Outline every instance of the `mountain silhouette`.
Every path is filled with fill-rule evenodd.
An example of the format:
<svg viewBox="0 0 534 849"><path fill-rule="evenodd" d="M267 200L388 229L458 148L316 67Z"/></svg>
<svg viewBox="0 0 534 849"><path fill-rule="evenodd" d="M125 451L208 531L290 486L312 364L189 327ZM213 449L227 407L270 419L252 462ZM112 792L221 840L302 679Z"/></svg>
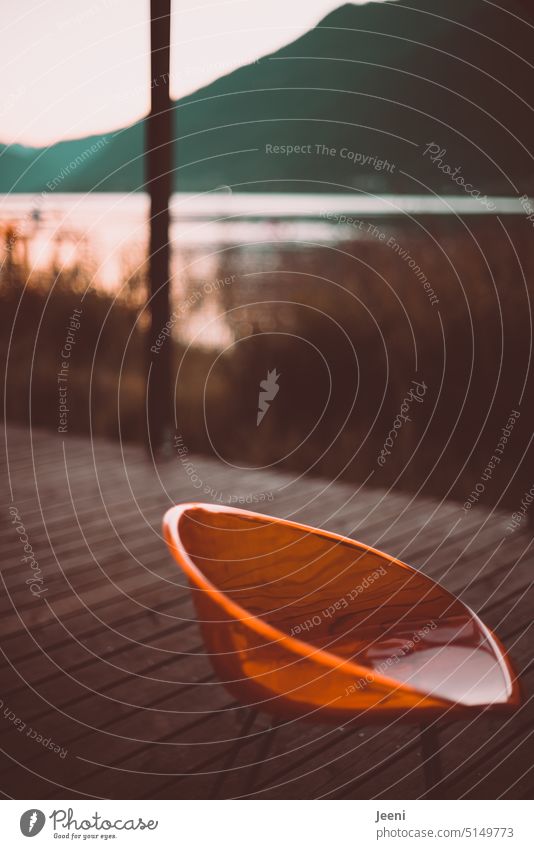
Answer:
<svg viewBox="0 0 534 849"><path fill-rule="evenodd" d="M426 189L460 195L457 179L461 177L474 189L487 193L521 194L533 188L534 19L526 4L509 0L505 8L486 0L403 0L339 7L301 37L273 53L220 78L173 104L175 189L206 192L227 184L237 191L340 191L361 190L420 193ZM58 143L47 149L0 146L0 191L133 191L144 189L144 123L143 119L115 133ZM300 146L300 152L287 155L287 147Z"/></svg>

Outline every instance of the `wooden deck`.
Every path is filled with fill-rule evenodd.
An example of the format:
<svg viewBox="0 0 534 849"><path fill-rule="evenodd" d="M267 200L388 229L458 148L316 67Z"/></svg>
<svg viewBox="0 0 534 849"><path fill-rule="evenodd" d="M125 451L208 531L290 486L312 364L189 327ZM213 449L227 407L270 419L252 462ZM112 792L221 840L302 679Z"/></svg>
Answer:
<svg viewBox="0 0 534 849"><path fill-rule="evenodd" d="M226 500L261 492L272 493L272 500L251 504L251 509L312 523L363 540L421 568L471 605L501 637L522 677L526 704L509 720L481 717L475 721L446 723L440 732L445 778L434 794L446 798L530 797L534 787L532 749L534 671L529 655L532 597L527 595L532 569L532 531L525 527L505 536L508 514L464 513L459 505L370 489L271 472L244 472L204 458L191 458L195 471L187 473L177 456L153 466L140 448L44 433L9 426L6 436L8 486L3 497L0 726L0 788L5 796L17 798L236 798L417 798L424 793L418 728L394 723L387 728L346 726L339 728L290 722L270 732L267 716L242 733L243 715L215 678L204 652L187 589L166 551L160 532L161 513L175 501L210 500L192 479ZM42 573L42 595L33 595L25 580L33 574L9 508L16 508Z"/></svg>

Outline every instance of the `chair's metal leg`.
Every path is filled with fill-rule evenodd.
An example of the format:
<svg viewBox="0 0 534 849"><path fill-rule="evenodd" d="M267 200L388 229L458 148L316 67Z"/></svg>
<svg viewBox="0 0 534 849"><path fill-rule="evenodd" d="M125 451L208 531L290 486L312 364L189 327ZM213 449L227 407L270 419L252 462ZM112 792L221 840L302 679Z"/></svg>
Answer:
<svg viewBox="0 0 534 849"><path fill-rule="evenodd" d="M224 761L215 779L212 789L210 798L217 799L227 772L234 764L241 748L244 744L247 735L258 715L258 710L244 708L239 710L238 716L244 715L244 717L238 736L231 746L227 756Z"/></svg>
<svg viewBox="0 0 534 849"><path fill-rule="evenodd" d="M424 774L426 788L426 792L430 792L442 779L442 768L440 754L438 733L435 725L422 725L420 729L421 750L423 770Z"/></svg>
<svg viewBox="0 0 534 849"><path fill-rule="evenodd" d="M268 755L274 741L276 731L282 720L273 720L270 727L263 732L263 739L257 749L255 757L255 763L251 764L248 770L245 770L244 780L242 786L243 791L248 793L253 792L258 780L260 772L264 762Z"/></svg>

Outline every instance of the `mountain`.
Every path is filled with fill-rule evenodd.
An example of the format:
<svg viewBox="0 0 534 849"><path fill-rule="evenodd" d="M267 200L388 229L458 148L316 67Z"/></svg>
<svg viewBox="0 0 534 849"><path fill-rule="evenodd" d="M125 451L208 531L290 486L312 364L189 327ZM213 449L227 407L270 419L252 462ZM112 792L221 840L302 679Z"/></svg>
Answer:
<svg viewBox="0 0 534 849"><path fill-rule="evenodd" d="M282 49L219 79L173 104L175 187L187 191L207 191L225 184L242 191L346 191L352 188L418 193L426 188L458 194L466 190L458 184L464 178L471 192L521 194L534 186L533 146L534 69L533 65L534 17L527 4L509 0L505 9L487 0L403 0L394 2L343 5L324 18L316 27ZM129 191L143 189L144 120L115 133L59 143L47 149L0 147L0 191ZM301 150L288 153L288 146Z"/></svg>

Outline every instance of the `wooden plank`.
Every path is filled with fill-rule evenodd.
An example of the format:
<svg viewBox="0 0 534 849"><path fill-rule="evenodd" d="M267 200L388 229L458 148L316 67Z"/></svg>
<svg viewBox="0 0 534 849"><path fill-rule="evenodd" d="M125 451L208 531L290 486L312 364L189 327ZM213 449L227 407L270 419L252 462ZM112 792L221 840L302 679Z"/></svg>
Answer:
<svg viewBox="0 0 534 849"><path fill-rule="evenodd" d="M31 772L5 758L0 767L0 787L7 776L14 792L64 798L66 785L81 794L116 797L119 782L122 795L197 798L213 794L242 795L252 762L264 759L254 792L260 797L308 798L318 795L375 795L398 786L416 795L421 792L419 744L412 729L398 726L380 734L374 729L333 728L290 722L276 732L272 752L262 751L268 719L262 716L241 741L239 735L243 719L236 711L237 705L215 679L201 642L188 592L159 537L159 516L169 501L161 486L183 499L195 498L175 459L158 465L157 476L136 447L68 438L65 445L67 465L64 469L62 440L39 431L30 436L22 429L8 429L11 473L24 509L24 521L48 578L51 604L33 605L20 581L19 546L7 525L2 572L9 591L1 600L5 651L15 668L4 662L6 689L19 715L70 750L64 761L10 728L0 727L0 742L10 754L17 751ZM527 652L524 632L529 610L523 594L530 577L530 537L523 531L503 540L506 516L475 510L464 516L459 505L336 483L307 478L295 483L290 474L229 471L216 461L195 458L195 465L214 488L231 493L275 489L275 499L252 508L340 531L382 548L422 568L477 609L513 645L513 657L524 665ZM515 758L512 734L502 737L498 752L482 723L459 735L452 725L443 729L450 771L460 751L467 761L465 770L456 771L455 785L477 794L467 770L471 760L480 775L481 792L491 795L502 780L499 758L506 764L507 780L526 793L533 776L520 777L524 753ZM524 741L531 714L518 714L517 738ZM221 768L228 769L222 787L217 775ZM530 693L532 669L524 673ZM36 689L34 693L16 673L15 669ZM358 776L354 776L354 751L357 755ZM384 769L373 772L378 758ZM165 594L171 581L173 598Z"/></svg>
<svg viewBox="0 0 534 849"><path fill-rule="evenodd" d="M144 767L144 761L139 764L139 752L138 755L124 763L125 768L138 768L142 770ZM302 734L304 738L309 737L314 733L310 731L308 726L301 724ZM202 768L208 769L211 761L212 764L217 765L212 756L208 762L201 764ZM146 761L148 765L151 761L153 765L153 753L146 751ZM130 790L134 791L135 779L129 777L129 786ZM190 766L192 769L195 765L194 762L190 759ZM331 733L335 736L337 735L328 728L327 733ZM172 785L176 786L177 780L173 780ZM158 765L162 768L161 760L159 760ZM218 726L220 729L220 721L218 721ZM294 743L293 739L291 739L291 743ZM215 736L212 740L216 740ZM199 790L195 790L193 794ZM143 781L146 779L143 776Z"/></svg>

